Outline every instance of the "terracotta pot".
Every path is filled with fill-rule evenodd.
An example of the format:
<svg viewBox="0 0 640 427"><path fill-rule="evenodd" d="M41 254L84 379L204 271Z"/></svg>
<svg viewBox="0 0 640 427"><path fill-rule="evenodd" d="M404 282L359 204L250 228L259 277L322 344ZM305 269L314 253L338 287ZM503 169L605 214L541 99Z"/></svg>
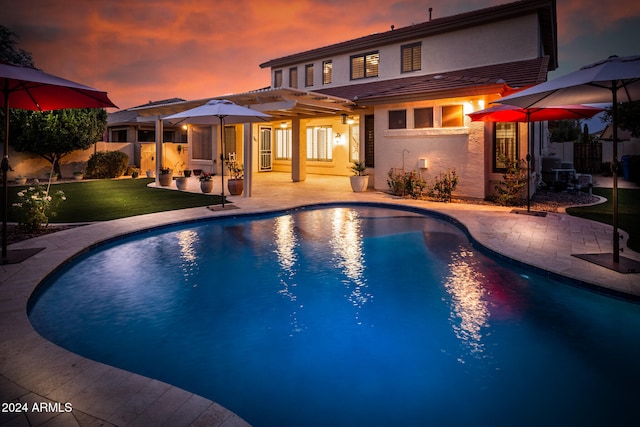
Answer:
<svg viewBox="0 0 640 427"><path fill-rule="evenodd" d="M200 181L200 187L202 192L205 193L211 193L213 190L213 181L211 180L207 181Z"/></svg>
<svg viewBox="0 0 640 427"><path fill-rule="evenodd" d="M167 173L169 174L160 174L159 177L159 182L161 186L170 186L173 178L173 174L171 173Z"/></svg>
<svg viewBox="0 0 640 427"><path fill-rule="evenodd" d="M227 183L228 188L230 195L238 195L242 194L244 181L243 179L229 179Z"/></svg>
<svg viewBox="0 0 640 427"><path fill-rule="evenodd" d="M356 192L362 192L367 190L369 176L367 175L363 175L365 176L351 176L350 179L351 186L353 191Z"/></svg>

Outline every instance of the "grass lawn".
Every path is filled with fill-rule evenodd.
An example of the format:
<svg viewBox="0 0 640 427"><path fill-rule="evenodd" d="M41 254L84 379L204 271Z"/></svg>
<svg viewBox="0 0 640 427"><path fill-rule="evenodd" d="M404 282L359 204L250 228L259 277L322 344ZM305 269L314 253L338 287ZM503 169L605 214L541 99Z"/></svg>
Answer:
<svg viewBox="0 0 640 427"><path fill-rule="evenodd" d="M103 221L143 214L187 208L212 205L221 203L221 196L215 195L208 195L166 190L146 187L153 180L145 179L130 179L100 180L52 184L50 191L63 190L67 200L61 203L57 210L57 215L50 218L50 223L65 223ZM15 207L11 206L16 200L16 193L27 186L9 187L9 221L16 221Z"/></svg>
<svg viewBox="0 0 640 427"><path fill-rule="evenodd" d="M618 227L629 233L629 240L626 245L635 252L640 252L640 189L618 189ZM594 188L593 193L608 199L606 203L594 206L570 208L566 211L572 215L585 218L612 225L613 219L612 189L600 188Z"/></svg>

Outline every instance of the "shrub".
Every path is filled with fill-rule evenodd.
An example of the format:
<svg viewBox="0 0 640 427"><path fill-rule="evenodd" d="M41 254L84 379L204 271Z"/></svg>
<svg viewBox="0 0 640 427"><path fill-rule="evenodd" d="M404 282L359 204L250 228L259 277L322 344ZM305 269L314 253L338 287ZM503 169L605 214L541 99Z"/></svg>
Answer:
<svg viewBox="0 0 640 427"><path fill-rule="evenodd" d="M109 151L105 152L98 152L93 154L88 161L87 170L87 175L93 178L116 178L123 175L127 171L128 163L128 157L125 153L118 151Z"/></svg>
<svg viewBox="0 0 640 427"><path fill-rule="evenodd" d="M503 179L495 188L497 192L496 201L499 204L505 206L515 206L524 204L527 198L523 196L523 190L527 184L527 169L525 160L509 159L505 158L501 160L505 165L505 170L503 174Z"/></svg>
<svg viewBox="0 0 640 427"><path fill-rule="evenodd" d="M53 195L49 195L46 189L36 181L35 185L28 188L17 193L18 201L11 206L18 209L18 227L22 230L28 232L36 232L42 227L48 225L49 217L57 215L54 210L62 200L66 200L64 192L60 191L53 193Z"/></svg>
<svg viewBox="0 0 640 427"><path fill-rule="evenodd" d="M452 196L452 192L456 189L458 181L458 177L454 169L445 172L441 172L439 176L435 178L434 186L429 190L428 195L438 201L445 202L451 202Z"/></svg>
<svg viewBox="0 0 640 427"><path fill-rule="evenodd" d="M414 171L397 173L394 169L391 169L388 174L387 182L391 190L392 194L404 197L407 196L416 199L421 197L427 184L420 174Z"/></svg>

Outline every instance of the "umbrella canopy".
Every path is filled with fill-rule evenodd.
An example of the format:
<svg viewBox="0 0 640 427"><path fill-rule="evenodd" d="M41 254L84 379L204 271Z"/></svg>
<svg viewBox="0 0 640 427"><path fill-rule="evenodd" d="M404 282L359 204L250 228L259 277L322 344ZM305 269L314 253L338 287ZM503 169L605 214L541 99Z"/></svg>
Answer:
<svg viewBox="0 0 640 427"><path fill-rule="evenodd" d="M613 148L613 161L612 165L613 181L612 199L613 209L613 268L618 269L620 259L619 252L617 179L618 171L617 146L617 131L618 127L617 108L619 102L628 102L640 100L640 55L623 57L612 56L604 60L585 66L574 72L500 99L498 103L514 105L526 108L574 104L612 103Z"/></svg>
<svg viewBox="0 0 640 427"><path fill-rule="evenodd" d="M176 123L183 122L195 124L206 124L215 123L216 117L219 121L220 127L220 141L224 147L224 124L247 123L257 121L268 121L272 116L266 114L255 110L238 105L228 100L212 99L207 104L165 117L163 119ZM224 165L223 163L221 176L222 184L222 207L224 208L225 201L224 192ZM224 156L222 153L219 160L224 161Z"/></svg>
<svg viewBox="0 0 640 427"><path fill-rule="evenodd" d="M619 102L628 102L640 99L640 55L635 56L621 57L613 56L601 61L585 66L574 72L537 85L500 99L497 103L514 105L526 108L578 104L612 103L614 98Z"/></svg>
<svg viewBox="0 0 640 427"><path fill-rule="evenodd" d="M230 101L226 100L213 99L203 105L178 113L163 118L174 123L185 122L195 124L213 124L222 118L226 124L245 123L255 121L268 121L271 117L270 115L238 105Z"/></svg>
<svg viewBox="0 0 640 427"><path fill-rule="evenodd" d="M541 107L523 108L512 105L503 104L499 104L489 108L472 113L466 114L474 121L497 122L526 122L571 119L580 119L592 117L604 109L581 105L572 105L553 107ZM527 212L530 212L530 163L531 157L529 153L531 150L532 138L530 137L526 159L527 161Z"/></svg>
<svg viewBox="0 0 640 427"><path fill-rule="evenodd" d="M581 119L590 118L604 110L602 108L580 105L571 105L552 107L545 107L523 108L512 105L502 104L498 104L483 110L467 114L473 121L498 122L530 122L554 120Z"/></svg>
<svg viewBox="0 0 640 427"><path fill-rule="evenodd" d="M4 132L5 136L4 147L4 155L2 160L3 184L2 243L2 263L17 262L8 258L7 245L7 230L8 208L7 176L9 168L8 155L9 127L9 108L41 111L71 108L97 108L116 107L107 96L106 92L99 91L90 87L48 74L36 69L0 63L0 90L2 98L2 107L4 114Z"/></svg>
<svg viewBox="0 0 640 427"><path fill-rule="evenodd" d="M99 91L90 87L49 74L36 69L0 63L0 90L3 94L5 103L8 102L8 108L43 111L70 108L97 108L116 107L108 97L106 92Z"/></svg>

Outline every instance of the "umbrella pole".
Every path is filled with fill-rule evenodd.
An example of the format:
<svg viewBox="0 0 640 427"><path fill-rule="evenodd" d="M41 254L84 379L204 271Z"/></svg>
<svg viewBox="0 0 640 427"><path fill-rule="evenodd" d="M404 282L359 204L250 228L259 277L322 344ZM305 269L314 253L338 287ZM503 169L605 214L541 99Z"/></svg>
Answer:
<svg viewBox="0 0 640 427"><path fill-rule="evenodd" d="M618 120L617 91L618 90L617 81L612 81L612 92L613 96L612 103L612 115L613 137L613 159L612 166L613 184L612 193L613 215L613 263L619 263L619 245L618 222L618 175L617 177L618 167L617 153L618 135L617 131L618 127Z"/></svg>
<svg viewBox="0 0 640 427"><path fill-rule="evenodd" d="M225 169L224 160L224 146L225 148L224 139L224 125L223 116L219 116L220 122L220 135L221 147L220 151L221 169L221 188L222 206L223 210L225 206L224 185L224 167Z"/></svg>
<svg viewBox="0 0 640 427"><path fill-rule="evenodd" d="M528 140L526 160L527 162L527 212L530 212L530 202L531 198L530 193L530 175L531 147L532 135L530 121L530 112L531 111L527 110L527 126Z"/></svg>
<svg viewBox="0 0 640 427"><path fill-rule="evenodd" d="M2 258L3 260L7 258L7 244L8 234L7 230L8 214L8 172L9 168L8 157L9 129L9 95L8 88L5 88L3 109L4 115L4 152L1 166L3 178L3 193L2 228Z"/></svg>

